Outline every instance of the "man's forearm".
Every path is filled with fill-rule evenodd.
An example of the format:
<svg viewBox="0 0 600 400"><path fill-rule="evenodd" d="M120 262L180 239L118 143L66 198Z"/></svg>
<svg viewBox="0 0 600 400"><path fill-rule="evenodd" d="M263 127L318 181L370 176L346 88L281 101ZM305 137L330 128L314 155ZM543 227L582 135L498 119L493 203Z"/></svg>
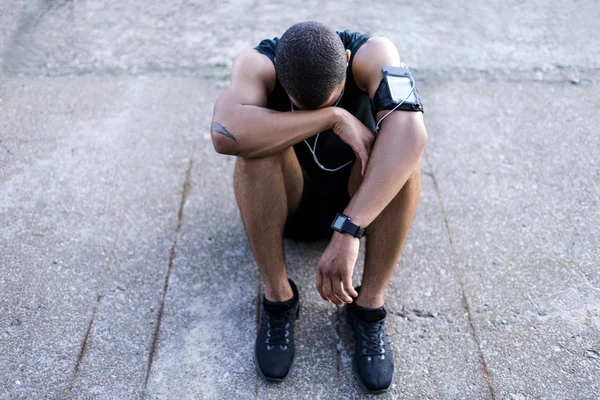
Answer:
<svg viewBox="0 0 600 400"><path fill-rule="evenodd" d="M211 129L213 141L216 150L221 153L241 156L246 158L263 157L278 152L318 133L325 130L332 129L339 117L341 109L330 107L310 111L280 112L261 107L246 105L236 105L226 112L220 112L217 105Z"/></svg>
<svg viewBox="0 0 600 400"><path fill-rule="evenodd" d="M363 181L349 203L344 212L359 226L366 227L377 217L398 193L407 181L419 162L426 144L427 136L421 113L398 111L389 115L383 122L373 148Z"/></svg>

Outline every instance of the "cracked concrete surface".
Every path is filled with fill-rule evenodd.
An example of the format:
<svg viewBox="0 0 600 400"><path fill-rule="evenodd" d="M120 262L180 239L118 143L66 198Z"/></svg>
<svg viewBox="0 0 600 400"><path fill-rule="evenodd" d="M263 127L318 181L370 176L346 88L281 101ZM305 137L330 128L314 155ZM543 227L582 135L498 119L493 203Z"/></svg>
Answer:
<svg viewBox="0 0 600 400"><path fill-rule="evenodd" d="M465 2L458 5L441 2L284 2L174 0L170 2L37 0L0 3L0 399L76 399L365 398L352 373L352 337L338 309L321 302L314 286L314 268L326 243L306 244L285 241L289 274L299 284L302 308L296 334L297 358L292 376L281 385L268 385L257 377L252 360L261 284L238 214L231 185L234 159L213 152L208 131L214 101L226 83L234 54L282 32L294 22L316 18L338 29L352 29L391 38L415 73L425 103L429 142L423 162L422 198L405 249L387 292L388 326L396 359L396 375L390 392L377 398L494 399L596 399L600 390L600 193L598 87L600 82L599 5L592 0L565 3L536 1ZM353 281L359 283L363 265L359 261Z"/></svg>

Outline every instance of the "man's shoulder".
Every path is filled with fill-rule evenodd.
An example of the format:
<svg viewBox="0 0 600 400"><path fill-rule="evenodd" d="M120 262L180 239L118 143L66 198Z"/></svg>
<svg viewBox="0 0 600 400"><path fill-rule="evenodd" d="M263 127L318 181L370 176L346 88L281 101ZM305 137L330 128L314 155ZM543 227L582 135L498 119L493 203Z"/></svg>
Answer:
<svg viewBox="0 0 600 400"><path fill-rule="evenodd" d="M344 44L350 44L357 41L363 41L363 42L369 39L371 37L368 35L360 32L349 30L344 30L342 31L336 31L336 32Z"/></svg>
<svg viewBox="0 0 600 400"><path fill-rule="evenodd" d="M370 39L370 35L347 29L346 30L336 31L336 32L342 41L346 49L354 46L358 47ZM275 37L262 39L254 49L270 58L274 61L276 50L280 40L280 37Z"/></svg>
<svg viewBox="0 0 600 400"><path fill-rule="evenodd" d="M369 40L362 46L358 50L355 55L353 65L353 71L356 83L362 90L369 89L369 93L373 89L373 85L377 86L382 77L382 70L384 66L399 65L400 59L397 48L391 40L385 37L377 37Z"/></svg>
<svg viewBox="0 0 600 400"><path fill-rule="evenodd" d="M269 58L274 64L277 46L279 42L279 37L275 37L271 39L266 38L262 40L254 49L255 50Z"/></svg>
<svg viewBox="0 0 600 400"><path fill-rule="evenodd" d="M231 79L237 83L254 85L259 84L264 86L268 92L272 91L275 81L276 75L273 63L266 57L258 52L254 49L246 49L241 51L234 61L231 72Z"/></svg>

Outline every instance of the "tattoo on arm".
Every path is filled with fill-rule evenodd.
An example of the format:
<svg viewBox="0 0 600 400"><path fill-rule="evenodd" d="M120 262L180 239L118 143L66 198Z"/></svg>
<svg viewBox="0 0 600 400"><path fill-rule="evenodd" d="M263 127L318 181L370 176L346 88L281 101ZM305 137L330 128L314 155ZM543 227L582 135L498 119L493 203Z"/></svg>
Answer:
<svg viewBox="0 0 600 400"><path fill-rule="evenodd" d="M211 126L211 131L225 136L231 139L235 142L237 142L237 141L233 134L230 133L225 126L217 122L213 122Z"/></svg>

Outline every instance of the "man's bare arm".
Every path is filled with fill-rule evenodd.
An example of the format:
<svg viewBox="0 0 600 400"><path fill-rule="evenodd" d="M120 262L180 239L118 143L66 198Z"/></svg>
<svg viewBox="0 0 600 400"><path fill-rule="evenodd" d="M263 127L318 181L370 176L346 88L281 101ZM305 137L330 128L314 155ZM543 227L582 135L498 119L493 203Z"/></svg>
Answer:
<svg viewBox="0 0 600 400"><path fill-rule="evenodd" d="M381 124L377 138L374 145L364 179L345 210L345 214L349 216L357 225L366 227L377 217L398 193L405 184L420 161L427 141L427 134L421 112L403 111L393 111ZM357 80L363 78L362 84L372 98L383 76L382 71L383 66L398 66L400 61L397 50L391 41L384 38L371 39L371 40L360 49L355 58ZM377 121L388 112L384 110L378 113Z"/></svg>
<svg viewBox="0 0 600 400"><path fill-rule="evenodd" d="M361 184L344 211L358 226L366 227L376 218L395 197L406 183L420 161L427 139L427 134L424 126L422 112L394 111L382 122ZM340 305L344 302L351 303L352 299L348 294L354 296L358 295L352 286L352 273L358 256L359 240L349 235L334 232L329 244L322 256L317 267L316 286L322 298L327 301L332 301ZM383 76L382 70L384 66L397 66L400 62L397 50L389 40L383 38L371 39L359 49L354 59L353 70L357 85L368 93L372 98ZM377 115L378 120L388 111L383 111Z"/></svg>
<svg viewBox="0 0 600 400"><path fill-rule="evenodd" d="M236 155L248 158L265 156L278 152L319 132L333 128L336 123L342 119L344 110L332 107L308 111L280 112L267 109L267 97L275 84L275 70L271 60L254 50L246 50L239 55L232 68L230 85L219 97L215 104L211 129L212 140L216 151L223 154Z"/></svg>

